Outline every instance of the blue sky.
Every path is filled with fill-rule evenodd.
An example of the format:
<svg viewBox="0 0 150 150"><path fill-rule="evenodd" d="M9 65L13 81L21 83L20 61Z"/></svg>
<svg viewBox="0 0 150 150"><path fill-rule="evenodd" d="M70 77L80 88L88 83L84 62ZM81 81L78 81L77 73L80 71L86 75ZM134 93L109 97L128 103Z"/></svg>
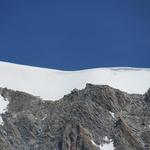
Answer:
<svg viewBox="0 0 150 150"><path fill-rule="evenodd" d="M75 70L88 68L121 66L142 67L150 67L150 0L97 0L93 1L89 0L55 0L57 1L49 0L27 0L23 1L13 0L6 0L4 1L0 1L0 60L29 65L43 67L53 68L67 70Z"/></svg>

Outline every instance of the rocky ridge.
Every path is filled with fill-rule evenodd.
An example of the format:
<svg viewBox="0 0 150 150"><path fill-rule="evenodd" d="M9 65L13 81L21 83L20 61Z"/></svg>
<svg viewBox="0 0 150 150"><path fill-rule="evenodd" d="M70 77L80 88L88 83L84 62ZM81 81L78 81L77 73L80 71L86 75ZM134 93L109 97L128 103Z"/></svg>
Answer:
<svg viewBox="0 0 150 150"><path fill-rule="evenodd" d="M74 89L70 94L66 95L61 99L57 101L44 101L39 97L31 95L30 94L18 91L14 91L6 88L0 88L0 95L9 101L8 109L6 113L1 115L5 124L0 126L0 150L96 150L100 149L103 150L103 145L113 142L113 150L150 150L150 89L144 95L136 94L129 94L106 85L97 85L87 84L85 89L81 90Z"/></svg>

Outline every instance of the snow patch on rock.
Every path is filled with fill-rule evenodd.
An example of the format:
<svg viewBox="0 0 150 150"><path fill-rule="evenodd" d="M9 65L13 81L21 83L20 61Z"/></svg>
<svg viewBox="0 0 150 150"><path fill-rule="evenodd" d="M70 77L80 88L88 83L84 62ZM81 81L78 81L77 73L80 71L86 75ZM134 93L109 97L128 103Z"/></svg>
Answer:
<svg viewBox="0 0 150 150"><path fill-rule="evenodd" d="M4 99L0 94L0 125L3 125L3 120L1 115L5 113L7 110L7 106L9 103L10 102L6 99Z"/></svg>
<svg viewBox="0 0 150 150"><path fill-rule="evenodd" d="M104 141L107 143L99 145L97 145L92 139L91 141L94 146L95 144L95 146L100 148L100 150L113 150L116 148L113 146L113 142L111 140L110 141L106 135L104 138Z"/></svg>
<svg viewBox="0 0 150 150"><path fill-rule="evenodd" d="M115 114L114 113L110 111L111 116L114 118L115 118Z"/></svg>

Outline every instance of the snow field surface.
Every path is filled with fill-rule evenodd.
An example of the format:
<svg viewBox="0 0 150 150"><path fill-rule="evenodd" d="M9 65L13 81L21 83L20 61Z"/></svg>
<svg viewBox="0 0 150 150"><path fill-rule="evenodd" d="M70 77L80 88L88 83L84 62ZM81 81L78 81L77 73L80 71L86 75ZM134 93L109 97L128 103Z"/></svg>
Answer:
<svg viewBox="0 0 150 150"><path fill-rule="evenodd" d="M23 91L40 97L46 100L57 100L61 98L66 94L71 93L69 92L75 88L80 89L81 89L85 87L86 83L96 84L103 85L108 85L113 87L124 91L130 93L137 93L142 94L146 92L150 86L150 69L138 68L104 68L90 69L78 71L64 71L51 69L47 69L41 68L22 65L12 64L13 63L0 62L0 87L6 87L15 90Z"/></svg>

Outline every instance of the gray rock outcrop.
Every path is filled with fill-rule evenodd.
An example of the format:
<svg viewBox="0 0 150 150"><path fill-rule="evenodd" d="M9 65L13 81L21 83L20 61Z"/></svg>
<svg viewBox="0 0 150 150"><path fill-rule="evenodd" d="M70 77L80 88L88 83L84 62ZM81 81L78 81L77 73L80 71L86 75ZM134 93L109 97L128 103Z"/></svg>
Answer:
<svg viewBox="0 0 150 150"><path fill-rule="evenodd" d="M5 88L0 88L0 94L9 101L8 110L5 114L1 114L5 125L0 125L0 150L96 150L100 149L102 145L113 143L114 150L150 150L150 90L143 95L137 94L130 94L110 87L106 85L97 85L87 84L84 90L80 90L74 89L70 94L66 95L61 99L57 101L45 101L38 97L19 91L15 91Z"/></svg>

